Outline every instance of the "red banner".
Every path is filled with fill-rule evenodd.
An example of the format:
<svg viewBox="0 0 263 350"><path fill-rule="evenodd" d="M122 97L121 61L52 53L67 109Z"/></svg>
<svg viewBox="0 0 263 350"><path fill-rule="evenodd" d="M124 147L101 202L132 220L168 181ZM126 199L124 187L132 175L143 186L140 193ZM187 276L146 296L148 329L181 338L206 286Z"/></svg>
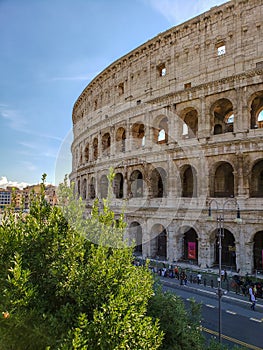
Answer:
<svg viewBox="0 0 263 350"><path fill-rule="evenodd" d="M196 242L188 242L188 259L196 259Z"/></svg>

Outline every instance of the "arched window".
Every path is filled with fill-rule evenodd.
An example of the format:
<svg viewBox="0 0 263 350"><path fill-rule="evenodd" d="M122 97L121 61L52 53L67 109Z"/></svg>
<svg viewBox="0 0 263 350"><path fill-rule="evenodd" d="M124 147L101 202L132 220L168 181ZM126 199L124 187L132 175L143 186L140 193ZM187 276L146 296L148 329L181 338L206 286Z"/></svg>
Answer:
<svg viewBox="0 0 263 350"><path fill-rule="evenodd" d="M134 250L134 254L137 255L141 255L142 253L142 229L141 225L137 222L133 222L130 224L129 231L129 240L135 244Z"/></svg>
<svg viewBox="0 0 263 350"><path fill-rule="evenodd" d="M116 148L117 152L125 152L126 144L126 132L124 128L123 127L119 127L116 133Z"/></svg>
<svg viewBox="0 0 263 350"><path fill-rule="evenodd" d="M152 227L151 232L151 239L150 244L151 256L158 259L162 259L166 260L167 258L167 232L164 226L160 224L156 224Z"/></svg>
<svg viewBox="0 0 263 350"><path fill-rule="evenodd" d="M97 160L98 158L98 138L94 138L93 143L93 160Z"/></svg>
<svg viewBox="0 0 263 350"><path fill-rule="evenodd" d="M212 123L213 125L214 135L233 131L234 123L234 121L233 106L231 101L225 98L223 98L218 100L212 105L211 109L211 113L213 117Z"/></svg>
<svg viewBox="0 0 263 350"><path fill-rule="evenodd" d="M102 137L102 151L104 155L108 155L110 154L111 138L109 133L105 133Z"/></svg>
<svg viewBox="0 0 263 350"><path fill-rule="evenodd" d="M196 136L197 135L198 127L198 115L197 110L196 110L192 108L184 110L183 113L183 122L184 120L183 127L183 131L182 133L184 138L192 138Z"/></svg>
<svg viewBox="0 0 263 350"><path fill-rule="evenodd" d="M167 195L167 189L166 191L167 185L167 175L166 171L162 168L156 168L152 171L151 175L151 179L150 177L151 184L152 196L154 198L159 198L166 197Z"/></svg>
<svg viewBox="0 0 263 350"><path fill-rule="evenodd" d="M91 178L90 186L89 195L91 199L94 199L96 196L96 181L94 177Z"/></svg>
<svg viewBox="0 0 263 350"><path fill-rule="evenodd" d="M260 160L253 166L251 174L250 189L250 197L263 197L263 160Z"/></svg>
<svg viewBox="0 0 263 350"><path fill-rule="evenodd" d="M117 198L123 198L123 186L124 182L123 175L121 173L117 173L114 178L113 186L113 190L116 197Z"/></svg>
<svg viewBox="0 0 263 350"><path fill-rule="evenodd" d="M214 187L214 196L217 197L234 197L234 179L233 170L232 166L228 163L222 163L222 164L218 166L215 172Z"/></svg>
<svg viewBox="0 0 263 350"><path fill-rule="evenodd" d="M193 167L189 166L183 171L182 178L182 197L189 197L189 198L198 196L197 195L197 180L196 171Z"/></svg>
<svg viewBox="0 0 263 350"><path fill-rule="evenodd" d="M89 160L89 144L87 144L84 151L84 157L86 162L90 161Z"/></svg>
<svg viewBox="0 0 263 350"><path fill-rule="evenodd" d="M263 128L263 91L259 91L255 93L251 105L250 114L251 112L251 129Z"/></svg>
<svg viewBox="0 0 263 350"><path fill-rule="evenodd" d="M133 145L137 148L144 146L145 142L144 138L145 134L145 131L144 124L140 123L135 123L132 127L132 133L133 141ZM143 141L144 139L144 143L143 145Z"/></svg>
<svg viewBox="0 0 263 350"><path fill-rule="evenodd" d="M134 170L136 171L133 171L130 177L130 190L129 197L143 197L143 189L144 191L143 184L143 178L142 173L138 170Z"/></svg>

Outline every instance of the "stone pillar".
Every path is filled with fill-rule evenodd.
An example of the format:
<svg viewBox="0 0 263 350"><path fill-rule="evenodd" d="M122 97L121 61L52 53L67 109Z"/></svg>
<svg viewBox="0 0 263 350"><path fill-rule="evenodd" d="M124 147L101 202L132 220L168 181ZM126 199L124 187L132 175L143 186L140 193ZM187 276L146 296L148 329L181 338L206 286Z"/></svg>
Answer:
<svg viewBox="0 0 263 350"><path fill-rule="evenodd" d="M151 256L150 245L150 234L149 230L150 228L148 227L149 225L147 220L146 219L142 230L143 234L142 241L143 241L142 248L142 254L144 259Z"/></svg>
<svg viewBox="0 0 263 350"><path fill-rule="evenodd" d="M170 263L174 263L172 262L176 260L174 245L175 243L175 234L174 227L170 226L167 229L168 240L167 241L168 246L167 249L167 255L169 262Z"/></svg>
<svg viewBox="0 0 263 350"><path fill-rule="evenodd" d="M243 261L244 261L243 264L242 269L244 275L246 273L251 274L253 271L254 266L253 257L253 252L254 242L246 242L245 245L245 255Z"/></svg>

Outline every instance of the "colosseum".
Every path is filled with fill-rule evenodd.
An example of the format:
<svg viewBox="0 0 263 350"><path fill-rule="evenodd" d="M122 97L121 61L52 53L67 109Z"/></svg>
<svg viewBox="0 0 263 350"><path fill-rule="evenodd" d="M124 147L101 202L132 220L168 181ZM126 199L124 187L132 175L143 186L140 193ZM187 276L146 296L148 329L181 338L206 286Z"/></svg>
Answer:
<svg viewBox="0 0 263 350"><path fill-rule="evenodd" d="M113 168L116 174L113 183L113 196L111 204L118 218L124 207L128 241L135 242L134 254L171 263L180 262L205 268L218 266L220 254L223 267L246 274L263 272L263 39L263 0L232 0L159 34L117 60L107 67L90 82L75 102L72 113L74 138L72 145L72 171L69 178L75 183L77 193L82 197L89 211L95 198L101 200L107 196L109 167ZM222 247L219 255L218 232L221 236Z"/></svg>

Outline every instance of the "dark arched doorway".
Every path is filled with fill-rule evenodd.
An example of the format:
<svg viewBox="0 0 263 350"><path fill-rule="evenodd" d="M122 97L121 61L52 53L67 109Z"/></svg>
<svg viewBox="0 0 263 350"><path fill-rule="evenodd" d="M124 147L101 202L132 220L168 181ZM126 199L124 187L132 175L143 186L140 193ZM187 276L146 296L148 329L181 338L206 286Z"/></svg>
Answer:
<svg viewBox="0 0 263 350"><path fill-rule="evenodd" d="M221 240L222 250L221 260L222 266L231 270L236 270L236 257L235 240L233 235L229 230L225 229L223 229L223 236ZM216 230L215 235L215 265L219 265L219 236Z"/></svg>
<svg viewBox="0 0 263 350"><path fill-rule="evenodd" d="M163 225L159 224L157 224L152 227L151 234L151 256L158 259L162 260L166 260L167 258L167 232Z"/></svg>
<svg viewBox="0 0 263 350"><path fill-rule="evenodd" d="M133 242L135 246L134 247L134 254L137 255L142 255L142 229L141 225L137 222L133 222L130 224L129 231L129 236L130 242Z"/></svg>
<svg viewBox="0 0 263 350"><path fill-rule="evenodd" d="M195 264L198 264L198 237L196 231L192 228L191 228L185 232L183 238L183 260L190 261Z"/></svg>

